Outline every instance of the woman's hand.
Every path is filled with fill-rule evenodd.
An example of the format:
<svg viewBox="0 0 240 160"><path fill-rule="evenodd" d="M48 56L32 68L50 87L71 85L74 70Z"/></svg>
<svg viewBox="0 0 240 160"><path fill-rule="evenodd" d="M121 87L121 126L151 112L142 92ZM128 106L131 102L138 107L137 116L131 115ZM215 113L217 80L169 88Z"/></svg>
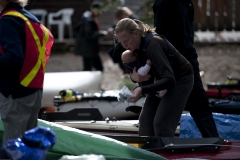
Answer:
<svg viewBox="0 0 240 160"><path fill-rule="evenodd" d="M138 87L132 91L133 96L130 97L130 99L129 97L127 101L131 103L134 103L140 99L142 95L142 91L141 87Z"/></svg>
<svg viewBox="0 0 240 160"><path fill-rule="evenodd" d="M152 76L148 74L144 76L141 76L141 75L137 73L136 68L137 67L134 67L133 72L131 75L131 79L136 82L141 82L149 80L149 78Z"/></svg>

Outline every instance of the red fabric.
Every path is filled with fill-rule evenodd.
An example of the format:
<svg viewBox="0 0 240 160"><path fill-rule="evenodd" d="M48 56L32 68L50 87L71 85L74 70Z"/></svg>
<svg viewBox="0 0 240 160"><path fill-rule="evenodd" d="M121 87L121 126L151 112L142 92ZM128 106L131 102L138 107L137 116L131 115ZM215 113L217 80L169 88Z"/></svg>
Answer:
<svg viewBox="0 0 240 160"><path fill-rule="evenodd" d="M39 54L40 54L38 50L37 45L31 32L29 28L30 27L26 27L26 40L27 38L26 47L26 55L24 61L23 67L21 71L20 77L20 81L23 80L26 76L31 70L35 65L39 59ZM28 87L33 88L43 88L44 76L44 69L42 63L40 67L40 68L35 77L32 81L28 86ZM38 36L40 40L41 45L43 45L44 31L43 33L42 25L38 23L32 22L30 21L35 30L35 31ZM45 47L46 48L45 55L45 61L47 62L50 55L52 44L53 46L53 38L52 34L49 34L49 38L47 43Z"/></svg>
<svg viewBox="0 0 240 160"><path fill-rule="evenodd" d="M27 24L25 24L26 28L26 52L25 56L24 61L20 75L20 82L28 75L40 59L39 58L39 52L38 47L30 29ZM42 62L41 61L41 65L35 76L27 87L26 85L25 87L34 88L43 88L44 76L44 71L45 69ZM36 33L39 38L41 46L43 45L43 41L44 35L43 25L29 20L34 29ZM46 48L45 55L45 60L46 64L50 55L52 46L54 41L54 39L52 35L48 29L48 32L49 36L47 44L44 47ZM17 12L19 11L11 10L1 15L3 16L8 12L12 11ZM4 53L3 52L1 46L0 47L0 54Z"/></svg>
<svg viewBox="0 0 240 160"><path fill-rule="evenodd" d="M229 94L233 93L237 93L240 94L240 91L238 90L222 90L220 93L220 91L216 89L217 90L213 90L209 89L210 90L206 90L206 95L210 98L226 98Z"/></svg>
<svg viewBox="0 0 240 160"><path fill-rule="evenodd" d="M37 63L39 55L38 49L36 43L32 34L28 26L26 24L26 52L22 69L20 75L20 81L22 81L29 73L35 65ZM37 27L32 23L33 26L41 41L42 37L40 33L39 35L36 30L37 30ZM38 79L41 77L37 76L33 79ZM36 85L34 81L34 84L30 83L31 84L35 86ZM39 85L38 87L40 87Z"/></svg>
<svg viewBox="0 0 240 160"><path fill-rule="evenodd" d="M4 52L0 44L0 54L3 54Z"/></svg>

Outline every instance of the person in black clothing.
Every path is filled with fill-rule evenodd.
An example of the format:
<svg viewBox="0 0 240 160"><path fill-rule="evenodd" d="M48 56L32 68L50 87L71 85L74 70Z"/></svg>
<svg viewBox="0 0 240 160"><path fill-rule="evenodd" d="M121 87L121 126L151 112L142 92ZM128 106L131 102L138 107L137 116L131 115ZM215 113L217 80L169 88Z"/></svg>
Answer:
<svg viewBox="0 0 240 160"><path fill-rule="evenodd" d="M131 79L134 81L143 84L137 87L132 91L132 96L126 101L133 103L139 100L142 95L147 95L139 118L139 136L173 137L182 113L189 95L192 89L193 83L193 69L189 61L188 61L162 36L156 34L155 29L138 20L133 20L129 18L124 18L118 22L115 28L115 34L118 40L125 49L129 50L129 54L139 57L135 60L125 64L125 65L129 66ZM136 72L139 60L145 63L149 59L151 62L151 69L147 75L143 76ZM167 93L161 98L156 95L157 91L167 89ZM146 82L146 84L141 83Z"/></svg>
<svg viewBox="0 0 240 160"><path fill-rule="evenodd" d="M208 99L205 92L199 72L200 72L199 68L198 57L197 53L194 47L194 28L193 24L194 16L194 8L192 0L155 0L152 7L154 14L154 25L158 34L165 36L182 55L192 64L194 71L194 84L193 89L188 99L185 109L189 111L200 131L203 137L219 137L215 122L214 121L212 113L209 107Z"/></svg>
<svg viewBox="0 0 240 160"><path fill-rule="evenodd" d="M131 66L126 65L130 63L132 63L136 65L135 67L136 67L138 74L141 74L139 75L144 76L148 74L151 68L152 64L150 60L148 58L146 62L142 60L139 60L139 58L137 54L133 54L131 51L127 50L124 52L123 53L121 58L124 65L131 70L132 69ZM155 95L161 98L166 94L167 90L168 89L163 89L165 90L158 91ZM139 86L145 85L140 83L139 82Z"/></svg>
<svg viewBox="0 0 240 160"><path fill-rule="evenodd" d="M97 1L96 1L92 3L90 7L90 11L88 11L84 12L80 20L75 27L76 37L74 53L77 55L81 55L83 58L83 71L91 71L93 66L96 70L103 71L103 68L104 70L99 54L99 45L98 41L100 37L106 36L108 34L107 31L102 31L100 30L99 21L98 19L101 14L101 3Z"/></svg>
<svg viewBox="0 0 240 160"><path fill-rule="evenodd" d="M111 47L108 52L114 63L118 63L119 66L123 72L123 74L129 74L129 71L126 69L121 60L121 56L124 51L126 51L127 50L122 47L121 43L118 43L114 38L114 46ZM115 12L114 15L117 22L122 19L125 18L138 19L139 17L132 12L128 7L118 7ZM116 25L115 23L110 29L109 27L110 32L113 32Z"/></svg>

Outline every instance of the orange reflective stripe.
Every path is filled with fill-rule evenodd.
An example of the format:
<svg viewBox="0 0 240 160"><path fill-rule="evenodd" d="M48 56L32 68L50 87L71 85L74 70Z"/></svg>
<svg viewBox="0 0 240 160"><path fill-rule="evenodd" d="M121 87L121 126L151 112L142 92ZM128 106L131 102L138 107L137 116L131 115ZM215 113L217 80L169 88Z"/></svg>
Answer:
<svg viewBox="0 0 240 160"><path fill-rule="evenodd" d="M30 22L24 15L18 12L14 11L9 11L11 12L8 12L4 15L9 15L16 16L21 18L25 21L29 28L35 40L39 53L39 57L37 62L30 72L28 74L21 82L22 85L24 86L28 86L34 78L38 72L42 64L45 72L46 63L45 58L46 44L49 38L49 34L47 28L45 26L41 25L43 27L44 33L43 45L41 45L39 38Z"/></svg>

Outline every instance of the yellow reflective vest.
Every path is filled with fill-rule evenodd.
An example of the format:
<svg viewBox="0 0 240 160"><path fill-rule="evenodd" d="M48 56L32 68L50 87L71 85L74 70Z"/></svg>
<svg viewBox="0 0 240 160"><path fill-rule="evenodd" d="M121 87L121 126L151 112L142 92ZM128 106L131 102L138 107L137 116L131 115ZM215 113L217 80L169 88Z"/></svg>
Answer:
<svg viewBox="0 0 240 160"><path fill-rule="evenodd" d="M50 55L51 49L54 42L54 38L50 31L43 25L34 21L30 20L21 13L15 10L9 10L2 14L2 16L13 16L18 17L24 20L26 28L26 51L23 65L20 74L20 81L21 85L22 85L29 88L43 88L44 76L46 65L47 62Z"/></svg>

